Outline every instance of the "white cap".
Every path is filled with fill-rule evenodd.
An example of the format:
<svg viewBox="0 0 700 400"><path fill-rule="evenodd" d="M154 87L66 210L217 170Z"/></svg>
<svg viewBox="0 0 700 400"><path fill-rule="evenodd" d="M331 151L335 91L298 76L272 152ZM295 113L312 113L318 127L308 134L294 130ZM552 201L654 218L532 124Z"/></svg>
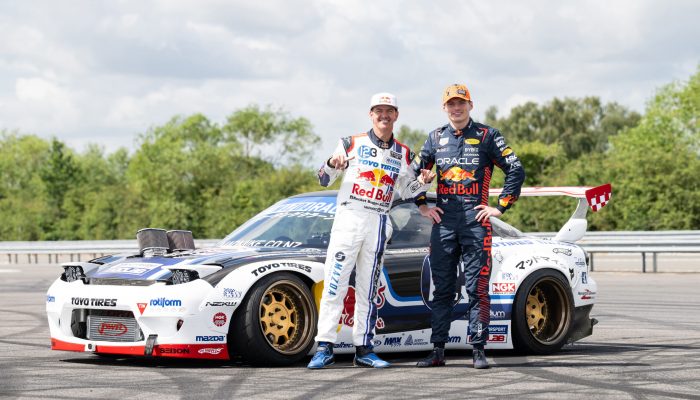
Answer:
<svg viewBox="0 0 700 400"><path fill-rule="evenodd" d="M386 105L394 107L398 110L398 108L396 96L390 93L383 92L375 94L371 97L370 107L370 111L374 107L380 105Z"/></svg>

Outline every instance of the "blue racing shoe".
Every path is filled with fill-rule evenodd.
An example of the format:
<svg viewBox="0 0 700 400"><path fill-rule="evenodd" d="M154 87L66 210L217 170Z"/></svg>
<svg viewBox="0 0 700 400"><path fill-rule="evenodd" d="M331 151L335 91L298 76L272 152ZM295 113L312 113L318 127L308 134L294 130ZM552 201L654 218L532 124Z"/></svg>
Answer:
<svg viewBox="0 0 700 400"><path fill-rule="evenodd" d="M390 367L390 363L383 360L376 355L373 351L371 347L362 346L358 346L357 349L353 364L358 367L381 368L385 368Z"/></svg>
<svg viewBox="0 0 700 400"><path fill-rule="evenodd" d="M320 369L335 363L333 352L333 344L328 342L319 342L316 352L307 366L307 368L312 369Z"/></svg>

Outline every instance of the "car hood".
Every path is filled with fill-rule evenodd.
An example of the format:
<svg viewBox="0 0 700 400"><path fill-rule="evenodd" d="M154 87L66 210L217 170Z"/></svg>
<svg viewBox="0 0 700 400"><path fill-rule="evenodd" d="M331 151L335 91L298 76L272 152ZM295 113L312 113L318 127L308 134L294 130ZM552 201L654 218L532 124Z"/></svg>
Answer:
<svg viewBox="0 0 700 400"><path fill-rule="evenodd" d="M237 247L239 248L214 247L156 257L126 256L122 257L114 256L105 260L107 262L89 273L87 277L93 279L153 281L168 278L173 267L181 266L185 268L196 265L209 265L222 267L222 270L214 274L227 273L238 267L249 263L274 259L304 259L309 261L324 262L325 258L325 250L304 248L290 249Z"/></svg>

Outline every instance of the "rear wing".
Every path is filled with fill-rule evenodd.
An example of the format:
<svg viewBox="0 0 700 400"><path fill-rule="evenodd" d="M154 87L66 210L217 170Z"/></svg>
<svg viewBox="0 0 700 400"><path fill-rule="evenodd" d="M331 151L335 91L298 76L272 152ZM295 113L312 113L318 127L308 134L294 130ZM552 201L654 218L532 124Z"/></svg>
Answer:
<svg viewBox="0 0 700 400"><path fill-rule="evenodd" d="M570 187L523 187L519 196L567 196L579 199L578 206L568 221L560 230L554 238L555 240L573 243L582 238L586 231L587 227L586 213L589 206L594 213L598 211L610 201L612 194L612 188L610 183L595 187L584 187L580 186ZM503 190L499 188L489 189L489 196L499 196Z"/></svg>

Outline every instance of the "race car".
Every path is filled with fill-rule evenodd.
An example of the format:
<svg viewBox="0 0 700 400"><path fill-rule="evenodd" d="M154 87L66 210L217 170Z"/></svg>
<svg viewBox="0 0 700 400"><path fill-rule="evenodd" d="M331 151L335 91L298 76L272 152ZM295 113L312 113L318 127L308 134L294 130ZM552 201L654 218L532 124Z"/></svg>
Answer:
<svg viewBox="0 0 700 400"><path fill-rule="evenodd" d="M320 298L323 288L325 254L335 213L337 191L324 191L299 195L281 200L240 226L214 247L195 249L191 232L147 228L137 232L138 251L101 257L85 262L64 262L62 275L48 288L46 303L52 349L111 355L213 359L242 359L253 365L277 366L294 364L312 352ZM548 187L522 188L521 196L570 196L578 199L578 207L554 238L528 237L502 220L492 218L491 320L487 349L519 349L526 353L545 354L555 352L564 345L590 335L596 321L589 316L596 299L597 285L590 273L585 250L575 244L586 232L586 212L589 207L596 212L610 200L612 190L609 184L597 187ZM432 222L421 215L411 201L396 201L389 215L394 231L387 248L376 301L378 312L374 350L380 353L430 350L432 288L428 246ZM447 348L468 349L467 293L461 284L454 298L453 320ZM354 353L351 336L354 312L354 280L352 276L338 328L335 353ZM465 280L461 264L456 273L461 283ZM435 204L435 193L429 193L429 201ZM491 188L490 195L498 195L500 190Z"/></svg>

